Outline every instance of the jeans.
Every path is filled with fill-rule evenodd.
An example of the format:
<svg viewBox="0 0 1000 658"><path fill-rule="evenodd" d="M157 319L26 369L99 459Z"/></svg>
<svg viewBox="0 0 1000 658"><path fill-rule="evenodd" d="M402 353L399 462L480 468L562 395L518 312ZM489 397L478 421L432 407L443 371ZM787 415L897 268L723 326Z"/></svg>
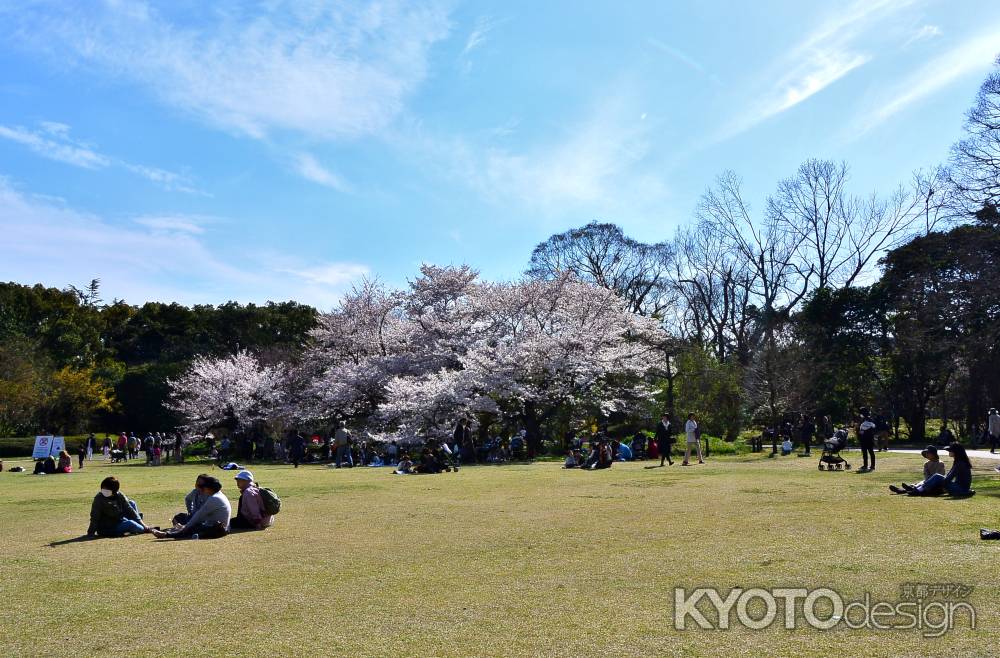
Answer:
<svg viewBox="0 0 1000 658"><path fill-rule="evenodd" d="M126 533L133 534L140 534L145 532L145 526L139 521L123 518L112 530L107 536L118 537L125 535ZM128 500L129 504L138 515L139 511L134 500Z"/></svg>
<svg viewBox="0 0 1000 658"><path fill-rule="evenodd" d="M182 529L169 531L170 537L174 539L187 539L197 534L200 539L214 539L223 537L227 535L228 531L223 528L221 524L200 524L186 530ZM173 520L176 523L186 524L190 518L188 514L184 513L180 513L175 516Z"/></svg>
<svg viewBox="0 0 1000 658"><path fill-rule="evenodd" d="M969 491L958 486L955 481L946 481L946 476L936 473L916 487L922 493L930 493L943 486L946 492L951 495L961 495L968 494Z"/></svg>

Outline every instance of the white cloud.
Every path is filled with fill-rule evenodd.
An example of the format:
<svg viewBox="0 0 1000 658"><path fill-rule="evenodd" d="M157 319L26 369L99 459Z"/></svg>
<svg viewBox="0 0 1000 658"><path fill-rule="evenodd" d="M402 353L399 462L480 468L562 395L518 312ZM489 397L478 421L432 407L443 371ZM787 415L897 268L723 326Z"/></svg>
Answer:
<svg viewBox="0 0 1000 658"><path fill-rule="evenodd" d="M199 235L205 232L204 224L215 220L203 216L170 215L166 216L147 216L136 218L135 223L157 231L172 233L185 233Z"/></svg>
<svg viewBox="0 0 1000 658"><path fill-rule="evenodd" d="M941 35L942 31L938 26L934 25L926 24L915 31L903 44L904 49L917 42L920 41L933 38Z"/></svg>
<svg viewBox="0 0 1000 658"><path fill-rule="evenodd" d="M78 143L67 141L65 133L69 131L67 126L63 132L54 131L50 128L46 129L48 133L58 136L59 141L47 138L41 134L26 129L21 127L0 125L0 138L12 141L27 147L32 151L45 158L88 169L99 169L107 167L112 163L110 159L92 149ZM50 124L54 125L65 126L62 124Z"/></svg>
<svg viewBox="0 0 1000 658"><path fill-rule="evenodd" d="M62 287L100 278L106 299L122 298L131 303L150 301L178 301L182 303L220 303L230 300L260 302L292 299L325 307L334 305L350 282L368 271L363 265L322 263L303 269L304 273L290 273L274 263L291 259L277 255L257 256L242 253L239 259L226 260L216 247L207 242L206 217L146 216L121 226L96 215L71 209L62 201L25 194L0 177L0 279Z"/></svg>
<svg viewBox="0 0 1000 658"><path fill-rule="evenodd" d="M194 188L187 176L159 168L132 163L103 154L90 145L74 139L70 136L71 127L63 123L48 121L39 122L41 131L34 131L18 126L8 126L0 125L0 139L5 139L25 146L38 155L51 160L90 170L105 169L114 166L119 166L156 184L164 189L196 194L205 194Z"/></svg>
<svg viewBox="0 0 1000 658"><path fill-rule="evenodd" d="M350 186L338 175L321 165L312 155L306 154L299 154L296 159L295 164L296 171L305 179L341 192L346 192L350 190Z"/></svg>
<svg viewBox="0 0 1000 658"><path fill-rule="evenodd" d="M438 5L397 1L374 3L331 3L273 0L250 10L235 3L208 3L179 17L168 4L156 7L141 2L74 5L62 2L43 2L40 9L27 9L16 14L19 35L29 46L140 84L170 104L225 129L259 138L285 129L318 138L354 137L377 132L397 115L409 95L425 77L430 47L449 33L447 11Z"/></svg>
<svg viewBox="0 0 1000 658"><path fill-rule="evenodd" d="M353 263L328 263L323 265L302 269L289 269L281 271L294 275L311 284L315 284L337 288L341 288L370 274L370 269L364 265Z"/></svg>
<svg viewBox="0 0 1000 658"><path fill-rule="evenodd" d="M576 121L568 121L548 139L521 149L508 148L491 141L484 143L465 138L436 139L424 137L407 149L428 158L427 164L446 177L458 180L491 201L505 205L515 202L535 210L550 211L574 210L599 215L633 218L661 205L667 194L665 183L648 160L658 126L652 121L639 119L640 113L635 108L640 104L628 90L617 87L600 95L601 101L587 114Z"/></svg>
<svg viewBox="0 0 1000 658"><path fill-rule="evenodd" d="M914 104L941 90L960 78L973 74L983 74L993 66L1000 54L1000 23L970 39L964 39L956 46L936 57L896 84L889 86L876 102L862 113L850 129L851 137L857 138Z"/></svg>
<svg viewBox="0 0 1000 658"><path fill-rule="evenodd" d="M766 74L765 91L749 104L748 108L723 128L713 141L720 141L741 133L764 121L801 103L871 60L871 55L860 51L859 39L900 10L912 4L914 0L860 0L845 9L839 9L791 49L781 56Z"/></svg>

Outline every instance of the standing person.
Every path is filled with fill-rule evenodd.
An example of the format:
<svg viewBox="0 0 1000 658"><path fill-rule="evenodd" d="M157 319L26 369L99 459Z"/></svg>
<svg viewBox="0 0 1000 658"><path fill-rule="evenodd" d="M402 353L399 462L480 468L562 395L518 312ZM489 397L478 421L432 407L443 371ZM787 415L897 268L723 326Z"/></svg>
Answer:
<svg viewBox="0 0 1000 658"><path fill-rule="evenodd" d="M304 455L305 439L301 434L294 430L291 430L288 440L288 446L290 459L296 469L302 460Z"/></svg>
<svg viewBox="0 0 1000 658"><path fill-rule="evenodd" d="M876 438L878 446L878 451L888 451L889 449L888 444L890 432L890 426L887 419L883 413L879 413L874 418Z"/></svg>
<svg viewBox="0 0 1000 658"><path fill-rule="evenodd" d="M455 426L453 433L453 443L456 449L456 453L460 450L462 445L464 445L466 434L466 428L465 426L466 422L464 418L459 418Z"/></svg>
<svg viewBox="0 0 1000 658"><path fill-rule="evenodd" d="M86 444L82 442L78 450L78 469L82 469L84 466L84 461L87 453Z"/></svg>
<svg viewBox="0 0 1000 658"><path fill-rule="evenodd" d="M335 464L336 468L340 468L342 463L346 461L348 467L353 466L353 458L351 454L351 433L346 427L346 422L340 421L334 436L334 442L336 449L336 459Z"/></svg>
<svg viewBox="0 0 1000 658"><path fill-rule="evenodd" d="M273 521L273 516L268 514L265 509L263 499L250 471L244 470L238 473L235 478L237 485L241 492L238 504L238 511L236 516L230 520L230 528L248 530L262 530L270 526Z"/></svg>
<svg viewBox="0 0 1000 658"><path fill-rule="evenodd" d="M672 448L675 441L672 431L671 424L671 417L670 413L666 412L662 414L660 421L657 425L655 431L655 439L660 456L660 466L662 467L665 461L672 466L673 464L671 457Z"/></svg>
<svg viewBox="0 0 1000 658"><path fill-rule="evenodd" d="M987 431L989 435L990 445L990 450L991 454L995 454L996 447L1000 442L1000 415L996 408L990 408L987 423Z"/></svg>
<svg viewBox="0 0 1000 658"><path fill-rule="evenodd" d="M816 433L816 424L810 420L809 416L803 414L801 417L801 424L799 430L799 437L805 448L804 455L809 456L811 452L811 444L813 435Z"/></svg>
<svg viewBox="0 0 1000 658"><path fill-rule="evenodd" d="M175 461L178 463L183 463L183 435L179 432L175 432L174 441Z"/></svg>
<svg viewBox="0 0 1000 658"><path fill-rule="evenodd" d="M112 442L109 436L106 434L103 442L102 451L105 460L109 460Z"/></svg>
<svg viewBox="0 0 1000 658"><path fill-rule="evenodd" d="M85 444L85 451L87 460L93 460L93 455L96 448L96 438L94 434L90 433L87 438ZM82 462L81 465L82 468Z"/></svg>
<svg viewBox="0 0 1000 658"><path fill-rule="evenodd" d="M869 411L866 409L862 409L862 420L858 426L857 433L863 457L863 463L862 468L857 471L860 473L875 472L875 430L876 426L869 416ZM869 456L871 460L871 465L869 469Z"/></svg>
<svg viewBox="0 0 1000 658"><path fill-rule="evenodd" d="M119 437L117 443L117 449L122 453L123 459L128 460L129 458L129 440L124 431Z"/></svg>
<svg viewBox="0 0 1000 658"><path fill-rule="evenodd" d="M704 464L700 442L699 431L699 427L694 413L689 413L688 419L685 425L686 441L686 447L684 460L682 466L688 466L692 447L696 449L699 464Z"/></svg>

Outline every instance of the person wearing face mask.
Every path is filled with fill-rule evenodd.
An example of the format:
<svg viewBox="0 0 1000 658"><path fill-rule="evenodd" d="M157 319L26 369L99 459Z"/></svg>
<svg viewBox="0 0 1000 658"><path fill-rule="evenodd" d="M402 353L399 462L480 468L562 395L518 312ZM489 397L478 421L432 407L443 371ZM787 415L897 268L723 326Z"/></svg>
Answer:
<svg viewBox="0 0 1000 658"><path fill-rule="evenodd" d="M92 506L90 517L90 524L87 532L88 536L118 537L133 534L141 534L151 532L152 528L144 523L135 502L128 499L120 490L120 484L116 477L110 476L101 481L101 491L95 496Z"/></svg>

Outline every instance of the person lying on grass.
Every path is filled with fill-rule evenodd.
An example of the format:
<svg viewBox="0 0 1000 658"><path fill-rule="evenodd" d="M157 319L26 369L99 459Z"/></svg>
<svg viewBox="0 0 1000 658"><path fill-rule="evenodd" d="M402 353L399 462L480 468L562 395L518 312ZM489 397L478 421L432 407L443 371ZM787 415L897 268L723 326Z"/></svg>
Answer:
<svg viewBox="0 0 1000 658"><path fill-rule="evenodd" d="M262 530L272 525L274 516L267 514L261 494L253 479L253 475L250 471L244 470L237 474L235 480L241 492L238 504L238 511L236 517L232 518L229 524L230 529L249 530Z"/></svg>
<svg viewBox="0 0 1000 658"><path fill-rule="evenodd" d="M943 493L943 488L940 483L933 487L929 487L927 483L933 475L945 476L946 471L944 463L940 460L936 446L928 445L920 454L926 459L923 470L923 481L912 485L902 482L902 488L889 484L889 489L896 494L907 494L917 496L929 496Z"/></svg>
<svg viewBox="0 0 1000 658"><path fill-rule="evenodd" d="M192 498L187 508L195 510L190 514L179 514L174 517L174 529L167 531L152 530L152 534L157 538L184 539L210 539L219 538L228 534L232 509L227 497L221 492L222 486L219 480L213 476L203 474L198 476L196 483L197 496L192 497L190 493L187 499Z"/></svg>
<svg viewBox="0 0 1000 658"><path fill-rule="evenodd" d="M93 500L87 536L118 537L151 532L152 528L144 523L135 502L127 498L120 490L120 484L116 477L110 476L101 481L100 491Z"/></svg>

